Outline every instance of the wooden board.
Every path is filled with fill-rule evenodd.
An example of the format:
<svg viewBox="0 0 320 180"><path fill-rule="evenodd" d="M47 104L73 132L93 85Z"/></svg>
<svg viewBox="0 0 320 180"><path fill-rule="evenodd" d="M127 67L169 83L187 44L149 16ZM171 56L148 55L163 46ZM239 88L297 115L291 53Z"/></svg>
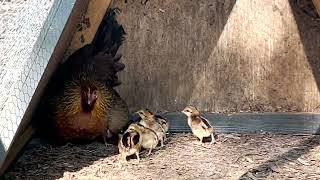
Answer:
<svg viewBox="0 0 320 180"><path fill-rule="evenodd" d="M283 134L320 134L320 114L302 113L244 113L226 114L208 113L204 113L203 117L207 118L214 127L217 133L264 133L269 132ZM191 131L187 123L187 118L184 114L180 113L163 113L163 117L167 118L167 119L170 124L169 132L189 132Z"/></svg>
<svg viewBox="0 0 320 180"><path fill-rule="evenodd" d="M73 36L73 38L67 51L64 59L65 59L75 51L80 48L89 43L93 40L95 34L104 16L112 1L113 0L99 0L97 1L90 1L87 8L86 12L82 14L82 18L80 23L78 24L77 29L77 30Z"/></svg>
<svg viewBox="0 0 320 180"><path fill-rule="evenodd" d="M318 14L319 16L320 14L320 0L312 0L317 10Z"/></svg>
<svg viewBox="0 0 320 180"><path fill-rule="evenodd" d="M311 1L292 1L228 0L220 1L202 0L198 1L172 0L155 1L157 0L141 1L126 0L128 1L115 1L114 6L122 9L118 20L124 25L127 35L122 61L126 64L126 70L119 75L123 83L119 88L120 94L124 97L132 111L142 107L147 107L156 110L179 111L188 104L192 104L205 111L222 112L259 111L264 112L275 111L320 112L320 95L319 90L320 74L319 70L320 64L320 24L318 18L314 16L315 9Z"/></svg>

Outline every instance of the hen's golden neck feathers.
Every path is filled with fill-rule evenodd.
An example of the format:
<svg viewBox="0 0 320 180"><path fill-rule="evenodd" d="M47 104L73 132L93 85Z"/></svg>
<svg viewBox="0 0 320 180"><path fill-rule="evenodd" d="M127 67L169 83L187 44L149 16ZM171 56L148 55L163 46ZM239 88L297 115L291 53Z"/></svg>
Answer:
<svg viewBox="0 0 320 180"><path fill-rule="evenodd" d="M109 92L103 84L96 81L90 81L78 80L74 80L69 82L66 86L62 97L61 95L58 100L60 109L56 112L56 115L64 114L64 116L70 116L80 112L90 113L94 117L100 118L99 119L104 117L105 115L106 110L110 108L110 102L112 102L108 99L112 97L111 92ZM95 96L94 103L93 101L90 108L89 108L83 103L88 99L84 99L83 92L84 94L83 88L85 87L92 87L95 91ZM59 110L66 112L64 113L59 113Z"/></svg>

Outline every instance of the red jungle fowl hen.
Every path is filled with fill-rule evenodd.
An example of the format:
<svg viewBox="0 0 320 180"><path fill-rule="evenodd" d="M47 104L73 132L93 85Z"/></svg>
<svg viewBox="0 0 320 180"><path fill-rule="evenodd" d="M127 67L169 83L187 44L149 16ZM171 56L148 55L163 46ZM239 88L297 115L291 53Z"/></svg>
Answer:
<svg viewBox="0 0 320 180"><path fill-rule="evenodd" d="M118 133L129 124L128 114L129 116L128 108L126 103L112 87L120 85L116 73L124 69L124 64L119 62L120 56L116 54L124 39L125 32L122 26L118 24L115 18L115 10L110 8L104 17L91 44L86 45L75 52L67 59L65 63L60 64L50 81L47 87L38 111L40 116L36 117L39 131L42 135L44 133L57 142L79 142L90 141L100 137L106 138L107 136Z"/></svg>

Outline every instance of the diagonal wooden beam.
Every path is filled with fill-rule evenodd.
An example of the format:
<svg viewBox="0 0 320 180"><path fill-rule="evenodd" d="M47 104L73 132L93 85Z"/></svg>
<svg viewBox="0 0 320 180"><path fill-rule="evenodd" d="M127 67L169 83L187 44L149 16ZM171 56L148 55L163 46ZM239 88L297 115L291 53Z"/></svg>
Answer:
<svg viewBox="0 0 320 180"><path fill-rule="evenodd" d="M68 56L80 48L89 43L91 43L98 28L106 12L110 6L112 2L112 0L99 0L97 1L90 1L86 12L82 17L82 21L79 25L77 30L74 35L70 45L66 53L64 60L66 60Z"/></svg>
<svg viewBox="0 0 320 180"><path fill-rule="evenodd" d="M312 0L314 5L315 6L319 16L320 16L320 0Z"/></svg>

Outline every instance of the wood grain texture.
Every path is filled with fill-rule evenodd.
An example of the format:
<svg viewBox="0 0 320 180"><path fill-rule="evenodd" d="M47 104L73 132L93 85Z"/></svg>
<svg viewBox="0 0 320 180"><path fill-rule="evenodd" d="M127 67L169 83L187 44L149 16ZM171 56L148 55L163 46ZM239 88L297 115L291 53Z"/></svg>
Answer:
<svg viewBox="0 0 320 180"><path fill-rule="evenodd" d="M113 6L121 8L118 20L124 25L127 35L122 61L126 64L126 69L120 76L123 83L119 89L120 93L126 100L132 112L140 107L146 107L156 110L179 111L188 104L196 105L201 110L218 112L241 111L295 111L299 112L310 111L319 111L320 97L318 86L320 81L319 77L320 37L320 25L318 17L314 15L315 9L311 1L290 0L286 1L274 0L270 1L248 0L223 0L213 1L209 0L189 1L180 0L146 1L120 0L115 2Z"/></svg>
<svg viewBox="0 0 320 180"><path fill-rule="evenodd" d="M80 48L89 43L93 40L95 34L112 0L97 0L99 1L93 0L94 1L87 0L88 2L88 6L86 12L82 14L82 19L80 23L79 23L77 27L77 31L74 33L73 38L68 49L64 60L66 60L68 56Z"/></svg>

